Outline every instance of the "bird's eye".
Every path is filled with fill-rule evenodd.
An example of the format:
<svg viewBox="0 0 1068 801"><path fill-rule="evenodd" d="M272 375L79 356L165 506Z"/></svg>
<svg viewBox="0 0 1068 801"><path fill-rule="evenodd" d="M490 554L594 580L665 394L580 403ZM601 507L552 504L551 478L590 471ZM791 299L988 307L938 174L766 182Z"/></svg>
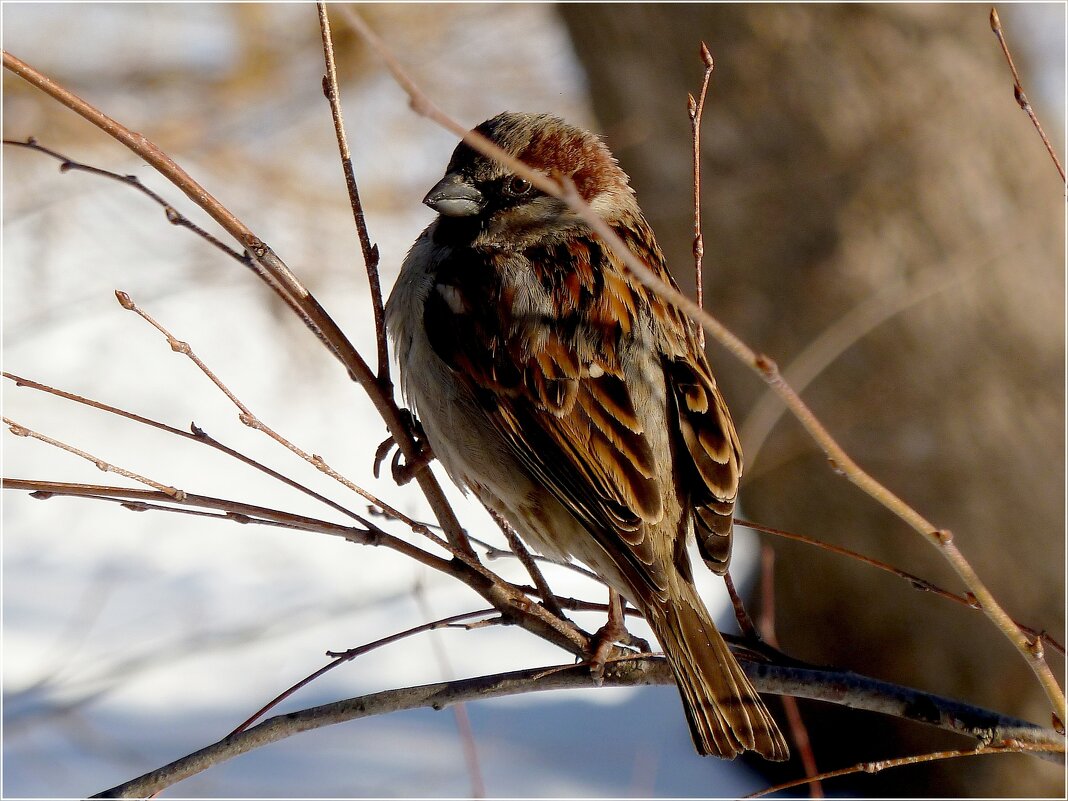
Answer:
<svg viewBox="0 0 1068 801"><path fill-rule="evenodd" d="M519 176L511 176L507 181L505 185L505 189L508 194L513 197L521 197L527 195L533 190L533 186L531 182Z"/></svg>

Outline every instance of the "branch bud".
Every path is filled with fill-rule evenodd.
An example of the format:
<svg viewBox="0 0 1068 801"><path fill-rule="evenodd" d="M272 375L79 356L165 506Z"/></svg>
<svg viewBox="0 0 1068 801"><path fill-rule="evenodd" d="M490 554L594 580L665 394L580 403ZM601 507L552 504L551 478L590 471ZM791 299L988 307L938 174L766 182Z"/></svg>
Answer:
<svg viewBox="0 0 1068 801"><path fill-rule="evenodd" d="M700 56L707 69L711 70L714 66L714 63L712 55L709 50L706 43L702 40L700 47Z"/></svg>
<svg viewBox="0 0 1068 801"><path fill-rule="evenodd" d="M950 544L953 540L952 532L946 529L939 529L931 533L932 535L940 544Z"/></svg>

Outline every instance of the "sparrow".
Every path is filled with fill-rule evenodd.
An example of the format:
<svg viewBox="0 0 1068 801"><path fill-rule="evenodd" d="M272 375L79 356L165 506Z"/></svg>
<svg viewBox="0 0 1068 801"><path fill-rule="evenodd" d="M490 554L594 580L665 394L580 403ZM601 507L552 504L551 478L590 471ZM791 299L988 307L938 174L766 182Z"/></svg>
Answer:
<svg viewBox="0 0 1068 801"><path fill-rule="evenodd" d="M695 588L686 542L694 536L704 562L718 575L727 571L742 457L735 428L699 342L696 324L631 276L620 257L568 205L461 142L455 149L445 174L422 201L438 214L409 251L387 304L386 319L399 367L402 394L419 419L428 442L452 480L505 520L532 546L552 559L581 561L645 615L674 673L697 751L730 759L747 750L771 760L785 760L790 753L777 725L716 628ZM627 177L600 138L550 115L505 112L474 129L518 159L549 176L568 176L585 202L611 226L628 248L663 280L675 285Z"/></svg>

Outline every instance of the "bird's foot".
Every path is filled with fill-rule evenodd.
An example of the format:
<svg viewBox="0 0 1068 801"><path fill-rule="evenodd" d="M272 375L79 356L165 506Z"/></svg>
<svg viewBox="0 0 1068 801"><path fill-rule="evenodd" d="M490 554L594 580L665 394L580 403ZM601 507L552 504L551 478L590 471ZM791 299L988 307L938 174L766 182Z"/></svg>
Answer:
<svg viewBox="0 0 1068 801"><path fill-rule="evenodd" d="M403 461L403 453L398 449L393 455L390 466L393 479L400 486L406 485L433 459L434 455L426 439L425 434L419 422L409 410L403 408L401 412L405 419L406 424L419 451L415 458L409 461ZM373 468L373 475L378 479L381 465L389 453L396 445L396 440L391 435L380 444L376 450Z"/></svg>
<svg viewBox="0 0 1068 801"><path fill-rule="evenodd" d="M617 592L610 590L608 609L608 621L591 637L589 663L592 676L598 686L603 684L606 667L614 646L619 644L636 649L639 653L647 653L651 650L647 641L632 634L626 629L621 598Z"/></svg>

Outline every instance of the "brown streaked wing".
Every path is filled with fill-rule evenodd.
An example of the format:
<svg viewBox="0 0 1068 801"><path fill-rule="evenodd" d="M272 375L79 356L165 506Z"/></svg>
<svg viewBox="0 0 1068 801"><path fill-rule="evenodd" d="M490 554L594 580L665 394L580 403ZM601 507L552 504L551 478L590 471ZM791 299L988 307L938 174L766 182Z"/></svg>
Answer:
<svg viewBox="0 0 1068 801"><path fill-rule="evenodd" d="M569 308L556 310L556 325L540 329L536 339L522 334L501 298L509 296L498 281L465 281L458 270L452 270L464 312L456 313L440 292L431 291L424 315L428 338L438 355L469 385L487 417L531 475L567 507L609 554L622 553L627 561L619 566L637 590L662 590L666 584L641 524L658 521L664 513L655 460L623 375L619 342L622 333L616 320L606 318L604 311L635 299L612 297L612 287L630 287L626 282L603 282L591 271L589 281L582 281L587 303L574 304L575 290L556 296L567 301ZM604 251L596 241L583 243L583 258L604 258ZM467 275L484 278L497 272L482 265L468 270ZM542 263L536 267L547 277L555 265ZM562 279L573 281L573 272Z"/></svg>
<svg viewBox="0 0 1068 801"><path fill-rule="evenodd" d="M665 352L665 376L676 400L678 432L683 445L678 451L689 456L688 464L678 473L690 482L689 495L694 506L696 539L702 558L713 571L720 574L726 571L730 558L734 507L742 469L742 457L740 443L730 415L696 336L696 325L682 314L677 308L656 296L642 285L635 283L633 289L650 308L652 318L659 327ZM677 285L666 270L662 254L644 223L629 230L624 226L616 229L633 251L663 280L673 287ZM620 260L617 264L620 271L625 270Z"/></svg>

